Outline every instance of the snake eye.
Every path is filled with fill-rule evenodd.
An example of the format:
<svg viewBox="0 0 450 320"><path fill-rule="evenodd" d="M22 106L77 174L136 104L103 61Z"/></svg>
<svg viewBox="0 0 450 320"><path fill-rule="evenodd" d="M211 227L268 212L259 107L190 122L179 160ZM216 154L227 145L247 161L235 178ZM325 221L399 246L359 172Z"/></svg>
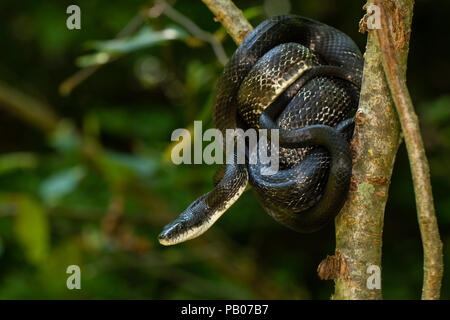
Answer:
<svg viewBox="0 0 450 320"><path fill-rule="evenodd" d="M197 199L173 221L164 227L163 231L159 234L158 239L161 244L166 245L173 245L194 238L204 232L207 228L205 230L204 224L205 216L207 219L208 207L205 200L206 194Z"/></svg>
<svg viewBox="0 0 450 320"><path fill-rule="evenodd" d="M177 239L177 234L183 233L182 232L182 224L181 224L177 221L178 219L165 226L163 230L159 235L158 237L158 241L163 245L168 245L175 244Z"/></svg>

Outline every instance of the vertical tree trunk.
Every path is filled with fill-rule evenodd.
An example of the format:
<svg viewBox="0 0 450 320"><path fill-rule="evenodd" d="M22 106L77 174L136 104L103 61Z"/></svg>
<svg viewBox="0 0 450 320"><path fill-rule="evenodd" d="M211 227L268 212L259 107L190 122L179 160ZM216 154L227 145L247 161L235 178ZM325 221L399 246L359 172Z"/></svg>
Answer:
<svg viewBox="0 0 450 320"><path fill-rule="evenodd" d="M368 269L370 265L378 266L381 270L382 236L385 207L395 158L400 141L400 126L388 85L384 74L381 57L381 51L373 30L368 30L368 39L366 47L363 79L360 102L356 118L356 125L355 134L351 145L353 153L353 175L348 200L341 212L335 220L336 228L336 254L333 259L339 261L332 265L339 266L338 275L335 279L335 292L332 299L382 299L382 290L376 288L376 283L367 283L372 272L377 269ZM413 1L409 0L384 1L390 9L389 15L397 33L396 37L402 41L401 45L396 46L401 69L405 72L409 43L410 28L412 17ZM374 1L368 1L367 5L371 5ZM362 20L362 28L366 26ZM374 274L374 282L378 275ZM329 258L322 263L326 264Z"/></svg>

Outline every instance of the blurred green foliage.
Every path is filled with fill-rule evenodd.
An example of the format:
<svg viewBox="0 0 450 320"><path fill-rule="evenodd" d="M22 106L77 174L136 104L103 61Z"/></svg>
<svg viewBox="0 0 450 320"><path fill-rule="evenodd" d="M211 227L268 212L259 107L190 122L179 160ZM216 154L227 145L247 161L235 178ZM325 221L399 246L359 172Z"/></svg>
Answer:
<svg viewBox="0 0 450 320"><path fill-rule="evenodd" d="M248 191L212 229L198 239L170 248L160 247L156 238L162 227L201 194L210 189L215 166L199 165L174 165L170 162L171 134L175 128L192 128L193 120L203 120L211 127L211 98L222 67L209 44L195 37L182 25L162 14L150 18L141 16L153 6L152 1L113 2L102 0L36 2L4 0L0 5L1 30L0 80L9 86L0 86L0 96L16 89L49 106L58 119L54 130L44 132L35 123L1 104L0 175L0 298L63 299L101 299L242 298L327 299L332 293L334 283L318 280L316 269L321 260L334 251L334 230L332 225L312 235L299 235L280 226L263 211L252 194ZM420 1L416 2L408 70L408 84L419 115L432 171L433 187L447 265L450 257L450 125L450 109L448 41L448 28L439 25L450 14L448 1ZM422 251L407 156L402 144L396 163L386 212L383 251L383 289L385 298L416 299L420 297L422 274ZM356 30L363 13L360 3L348 0L297 1L281 1L284 9L328 23L348 33L363 51L366 37ZM236 47L201 1L172 1L174 8L222 41L228 56ZM254 26L265 19L276 6L264 1L236 1ZM73 264L80 265L82 274L82 290L68 290L66 268ZM68 30L66 9L72 3L81 7L82 30ZM77 86L68 78L81 69L95 71ZM446 270L441 297L450 299L449 274ZM128 25L123 34L115 36Z"/></svg>

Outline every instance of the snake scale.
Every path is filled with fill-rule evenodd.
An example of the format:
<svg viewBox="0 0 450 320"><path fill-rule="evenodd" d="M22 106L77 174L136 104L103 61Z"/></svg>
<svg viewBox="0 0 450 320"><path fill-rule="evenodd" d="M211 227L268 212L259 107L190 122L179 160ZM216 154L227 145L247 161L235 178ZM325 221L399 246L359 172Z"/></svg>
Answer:
<svg viewBox="0 0 450 320"><path fill-rule="evenodd" d="M298 232L313 232L324 226L341 210L349 187L352 167L349 141L353 133L354 122L352 117L358 105L363 65L363 58L357 46L347 35L332 27L310 19L294 15L283 15L266 19L252 31L233 54L218 82L213 103L213 115L215 126L224 133L226 129L279 129L279 160L280 168L275 174L262 175L265 163L224 164L214 177L214 189L196 200L176 219L165 227L159 236L160 244L171 245L197 237L208 229L244 192L248 183L252 186L263 208L279 223Z"/></svg>

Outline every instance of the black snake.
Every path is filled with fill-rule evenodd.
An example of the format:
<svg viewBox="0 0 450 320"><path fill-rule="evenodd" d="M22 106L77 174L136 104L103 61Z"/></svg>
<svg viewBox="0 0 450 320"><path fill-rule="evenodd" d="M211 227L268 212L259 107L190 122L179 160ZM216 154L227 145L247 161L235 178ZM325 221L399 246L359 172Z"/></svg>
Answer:
<svg viewBox="0 0 450 320"><path fill-rule="evenodd" d="M160 244L171 245L194 238L206 231L243 193L248 183L252 185L264 209L278 222L299 232L311 232L321 228L338 213L343 205L349 187L352 164L348 141L352 136L354 124L352 117L357 107L362 76L363 58L355 43L346 35L338 30L322 23L296 15L281 15L264 21L250 33L231 58L218 82L213 105L213 114L216 127L224 133L226 129L235 128L279 129L279 151L280 171L271 175L260 174L266 164L229 164L222 167L214 178L214 189L196 200L176 219L165 227L159 237Z"/></svg>

